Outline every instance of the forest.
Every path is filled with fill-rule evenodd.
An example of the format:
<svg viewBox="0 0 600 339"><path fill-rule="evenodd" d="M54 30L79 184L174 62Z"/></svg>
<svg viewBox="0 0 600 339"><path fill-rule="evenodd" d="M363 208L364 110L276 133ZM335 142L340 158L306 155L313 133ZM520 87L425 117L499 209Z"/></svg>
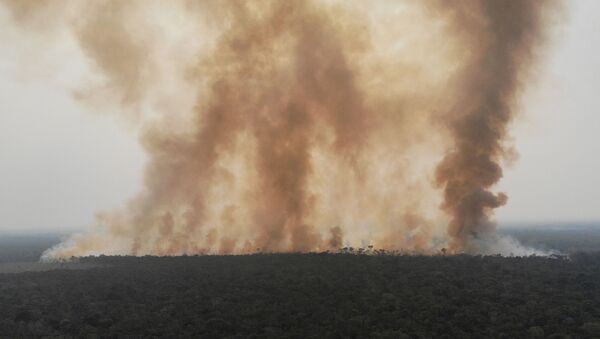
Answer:
<svg viewBox="0 0 600 339"><path fill-rule="evenodd" d="M566 256L534 257L471 256L467 255L435 256L401 255L380 251L368 253L347 249L344 253L258 254L238 256L128 257L90 257L77 259L82 263L90 264L94 268L77 270L58 269L42 272L0 274L0 338L36 337L55 338L411 338L587 338L600 337L600 253L579 253Z"/></svg>

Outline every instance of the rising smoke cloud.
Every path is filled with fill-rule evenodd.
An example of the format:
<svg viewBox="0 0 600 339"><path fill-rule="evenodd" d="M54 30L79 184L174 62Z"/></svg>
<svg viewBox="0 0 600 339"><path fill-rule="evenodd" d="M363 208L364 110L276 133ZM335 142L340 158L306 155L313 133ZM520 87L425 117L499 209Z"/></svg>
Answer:
<svg viewBox="0 0 600 339"><path fill-rule="evenodd" d="M107 101L114 103L139 130L148 159L142 191L120 210L100 213L96 230L74 236L45 254L50 257L95 254L173 255L203 253L244 253L256 251L306 251L336 249L345 245L365 245L410 251L433 252L447 245L453 251L482 252L482 239L493 238L492 210L506 203L506 194L490 192L502 176L501 163L507 152L504 144L519 94L544 43L545 19L554 3L533 1L438 1L412 2L380 1L375 3L344 1L99 1L91 3L64 0L52 2L34 1L4 1L13 23L24 29L26 35L50 35L61 29L74 39L102 80L85 84L73 90L75 98L99 111Z"/></svg>
<svg viewBox="0 0 600 339"><path fill-rule="evenodd" d="M479 251L472 240L492 231L494 226L490 219L490 211L507 203L507 195L503 193L495 194L489 190L502 178L502 168L500 162L507 153L503 144L514 112L515 102L539 45L543 40L542 10L545 4L533 1L483 1L481 2L444 2L455 26L454 30L469 47L469 60L460 70L462 79L458 84L458 94L463 99L450 110L447 120L454 146L444 157L436 171L436 183L445 190L443 208L451 217L447 232L451 239L450 248L471 251Z"/></svg>

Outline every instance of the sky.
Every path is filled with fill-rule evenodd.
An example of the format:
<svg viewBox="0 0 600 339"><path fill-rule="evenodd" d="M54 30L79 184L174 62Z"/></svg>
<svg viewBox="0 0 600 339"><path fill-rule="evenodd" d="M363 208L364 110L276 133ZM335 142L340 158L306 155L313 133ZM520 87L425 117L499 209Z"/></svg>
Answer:
<svg viewBox="0 0 600 339"><path fill-rule="evenodd" d="M17 33L8 27L0 39L0 231L68 231L88 228L93 225L95 212L114 209L121 206L141 188L145 157L138 143L134 128L111 114L90 111L88 107L75 100L69 88L77 87L76 79L86 72L85 58L69 58L77 49L69 44L44 50L53 58L43 58L33 52L30 42L17 39ZM592 0L569 1L568 18L554 35L550 49L538 68L535 82L529 85L523 96L518 116L511 133L520 156L518 160L505 170L505 176L497 189L509 195L509 203L497 211L498 224L582 221L600 221L600 140L597 135L600 125L600 102L596 97L600 86L600 24L596 17L600 9L600 2ZM27 70L19 66L25 57L31 63ZM0 9L0 22L8 14Z"/></svg>

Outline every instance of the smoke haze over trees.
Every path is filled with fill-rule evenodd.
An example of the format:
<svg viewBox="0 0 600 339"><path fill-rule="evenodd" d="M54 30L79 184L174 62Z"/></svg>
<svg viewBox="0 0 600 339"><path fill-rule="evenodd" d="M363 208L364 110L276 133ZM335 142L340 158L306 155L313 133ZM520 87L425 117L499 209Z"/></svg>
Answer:
<svg viewBox="0 0 600 339"><path fill-rule="evenodd" d="M453 251L484 252L531 252L494 234L492 212L507 201L506 194L491 191L502 176L502 163L514 153L505 143L520 91L527 82L532 65L543 53L547 23L557 6L552 2L438 1L411 2L311 1L202 1L100 1L92 3L62 0L53 2L3 1L11 14L11 24L21 27L24 40L41 35L51 44L64 39L75 41L97 76L72 89L73 95L92 111L102 111L107 104L120 106L123 117L139 131L140 141L148 156L143 190L121 209L100 213L95 230L75 236L46 254L50 257L95 254L170 255L204 253L247 253L259 250L276 252L336 249L345 244L371 244L383 248L434 253L444 246Z"/></svg>

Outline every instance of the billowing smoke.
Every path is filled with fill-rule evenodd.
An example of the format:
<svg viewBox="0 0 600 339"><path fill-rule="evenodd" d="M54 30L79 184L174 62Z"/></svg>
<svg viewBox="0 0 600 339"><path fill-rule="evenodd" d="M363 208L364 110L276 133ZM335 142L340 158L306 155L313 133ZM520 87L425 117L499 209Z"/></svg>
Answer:
<svg viewBox="0 0 600 339"><path fill-rule="evenodd" d="M481 240L493 233L492 210L506 203L506 195L490 192L502 176L501 162L507 153L504 143L519 94L544 39L544 20L552 4L539 1L428 1L424 2L302 1L93 1L4 1L12 22L24 29L24 39L41 35L50 40L73 39L100 79L86 80L72 92L79 101L99 112L115 104L139 131L142 144L148 156L143 190L120 210L100 213L96 230L75 236L45 254L51 257L93 254L145 254L246 253L256 251L306 251L335 249L363 244L406 251L434 252L448 245L452 251L481 251Z"/></svg>
<svg viewBox="0 0 600 339"><path fill-rule="evenodd" d="M490 219L491 210L507 203L507 195L503 193L494 194L489 189L502 178L501 161L506 153L503 143L514 112L515 101L527 72L534 58L536 49L543 40L541 20L545 3L533 1L484 1L476 2L467 1L463 2L443 2L454 23L454 32L464 40L469 52L469 60L460 70L462 79L457 85L457 94L461 99L456 105L452 106L446 120L452 136L453 147L437 167L436 182L444 191L443 208L451 217L448 229L451 249L480 250L472 247L472 240L492 231L494 226Z"/></svg>

